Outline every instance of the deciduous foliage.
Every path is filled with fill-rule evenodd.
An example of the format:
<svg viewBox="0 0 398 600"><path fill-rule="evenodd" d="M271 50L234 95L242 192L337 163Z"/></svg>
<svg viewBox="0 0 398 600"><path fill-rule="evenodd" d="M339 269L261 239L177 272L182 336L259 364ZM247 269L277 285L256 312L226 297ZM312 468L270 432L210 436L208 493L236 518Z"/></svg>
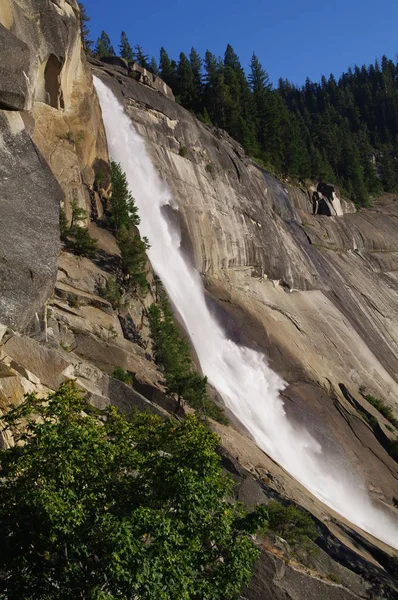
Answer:
<svg viewBox="0 0 398 600"><path fill-rule="evenodd" d="M0 524L2 535L0 550L0 596L9 600L74 600L79 599L164 600L225 600L236 598L240 589L248 580L258 553L249 536L266 521L266 511L261 507L249 515L241 506L226 501L232 485L223 473L216 450L218 439L191 416L181 423L141 413L128 421L113 409L107 410L105 422L89 415L84 401L73 384L69 382L43 400L30 394L24 403L2 418L3 425L10 428L20 443L0 453Z"/></svg>

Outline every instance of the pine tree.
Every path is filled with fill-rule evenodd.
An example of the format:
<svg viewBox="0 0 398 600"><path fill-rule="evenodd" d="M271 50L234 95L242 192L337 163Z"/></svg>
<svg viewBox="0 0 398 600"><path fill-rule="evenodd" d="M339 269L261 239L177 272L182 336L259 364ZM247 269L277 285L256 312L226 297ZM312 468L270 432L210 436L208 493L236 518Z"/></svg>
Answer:
<svg viewBox="0 0 398 600"><path fill-rule="evenodd" d="M150 69L149 59L149 55L145 54L141 46L140 45L136 45L135 47L135 51L134 56L135 56L135 60L139 66L146 69Z"/></svg>
<svg viewBox="0 0 398 600"><path fill-rule="evenodd" d="M94 51L94 54L102 58L109 56L114 56L115 52L108 35L105 31L102 31L100 36L98 37Z"/></svg>
<svg viewBox="0 0 398 600"><path fill-rule="evenodd" d="M193 108L193 104L195 96L195 80L190 62L185 54L181 52L179 59L176 76L176 87L175 92L177 101L187 108L189 109Z"/></svg>
<svg viewBox="0 0 398 600"><path fill-rule="evenodd" d="M242 143L248 153L260 159L276 172L300 178L313 177L337 183L358 203L366 204L368 194L378 194L382 189L392 191L398 188L397 162L398 158L398 65L385 56L373 65L350 68L337 81L333 74L316 83L307 78L301 89L286 80L279 80L278 90L273 89L267 73L254 52L251 60L249 77L247 79L236 52L228 44L223 60L217 58L208 50L203 61L196 50L192 49L188 60L185 54L181 54L178 65L161 49L160 72L163 79L172 87L183 106L195 112L202 121L224 129L233 137Z"/></svg>
<svg viewBox="0 0 398 600"><path fill-rule="evenodd" d="M149 244L147 238L141 239L138 231L134 225L130 224L128 227L122 226L118 234L118 244L121 255L121 262L125 283L130 287L132 291L145 295L148 290L148 285L146 279L146 269L147 259L146 252L149 248Z"/></svg>
<svg viewBox="0 0 398 600"><path fill-rule="evenodd" d="M192 47L189 57L189 59L193 75L194 86L194 90L192 104L192 109L197 113L201 113L203 101L202 96L203 91L202 80L202 64L203 62L198 52Z"/></svg>
<svg viewBox="0 0 398 600"><path fill-rule="evenodd" d="M133 51L126 34L123 30L121 34L121 39L119 47L121 57L130 62L132 62L134 58L133 55Z"/></svg>
<svg viewBox="0 0 398 600"><path fill-rule="evenodd" d="M204 103L212 123L222 128L226 128L228 123L227 118L227 106L231 101L228 88L225 83L224 76L224 67L210 51L206 51L204 63L205 68Z"/></svg>
<svg viewBox="0 0 398 600"><path fill-rule="evenodd" d="M89 54L92 52L92 48L93 42L90 38L90 30L89 26L90 18L87 13L85 6L82 2L79 2L80 16L80 20L81 38L84 51Z"/></svg>
<svg viewBox="0 0 398 600"><path fill-rule="evenodd" d="M159 70L155 57L152 56L151 60L150 67L151 72L155 75L159 75Z"/></svg>
<svg viewBox="0 0 398 600"><path fill-rule="evenodd" d="M173 89L174 89L176 81L176 71L171 60L170 59L165 49L161 46L160 55L159 68L160 76L163 80L168 85Z"/></svg>
<svg viewBox="0 0 398 600"><path fill-rule="evenodd" d="M111 222L114 226L117 232L123 227L128 228L132 224L138 226L140 222L138 214L138 210L133 197L129 189L126 175L123 171L120 164L113 161L111 161L111 181L112 185L111 208Z"/></svg>
<svg viewBox="0 0 398 600"><path fill-rule="evenodd" d="M255 153L256 149L255 118L255 111L253 99L247 79L238 57L231 46L228 44L224 58L224 79L229 91L229 101L226 105L227 121L227 130L230 135L242 143L245 149L251 154Z"/></svg>
<svg viewBox="0 0 398 600"><path fill-rule="evenodd" d="M263 68L258 58L254 52L251 59L250 68L250 74L248 79L252 93L256 97L262 98L265 92L271 88L268 74Z"/></svg>

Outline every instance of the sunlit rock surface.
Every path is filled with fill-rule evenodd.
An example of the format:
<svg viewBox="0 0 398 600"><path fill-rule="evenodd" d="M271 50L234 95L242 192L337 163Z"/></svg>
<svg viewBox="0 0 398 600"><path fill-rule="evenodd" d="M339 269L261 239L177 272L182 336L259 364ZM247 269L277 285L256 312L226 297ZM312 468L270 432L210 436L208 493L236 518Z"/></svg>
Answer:
<svg viewBox="0 0 398 600"><path fill-rule="evenodd" d="M374 498L391 503L397 492L397 465L377 441L359 413L341 394L339 383L355 394L364 388L397 410L397 335L397 248L398 230L397 209L394 203L371 210L355 212L351 202L339 202L340 216L315 215L311 190L296 188L266 173L245 156L242 148L224 133L204 125L177 104L107 66L104 70L96 63L92 68L123 102L139 133L144 136L151 156L162 177L171 189L177 210L169 218L179 221L182 229L182 242L187 254L201 273L212 304L233 340L265 350L273 368L291 384L284 393L285 406L291 419L306 426L326 447L339 452L362 472Z"/></svg>
<svg viewBox="0 0 398 600"><path fill-rule="evenodd" d="M358 392L364 388L397 410L397 312L398 266L397 208L392 200L357 213L351 203L311 184L302 188L279 181L256 166L226 134L203 125L164 94L161 80L153 91L141 72L140 83L115 66L95 64L95 72L115 90L146 143L156 166L172 191L178 211L169 211L169 218L181 223L183 247L202 275L210 303L234 341L264 350L272 367L290 383L283 396L290 418L309 427L327 449L342 455L363 474L372 497L396 513L392 499L398 497L397 466L380 442L391 434L387 422ZM98 223L89 223L91 234L99 240L100 260L80 259L66 252L59 253L58 215L60 203L68 216L73 199L95 219L104 213L98 195L90 194L97 168L108 160L101 114L88 66L81 52L77 2L73 0L0 0L0 414L21 401L26 392L44 394L72 376L96 408L103 408L110 403L129 413L133 407L161 414L176 409L172 400L165 395L161 374L148 356L150 345L145 311L155 296L131 304L120 318L99 292L119 252L114 237ZM250 506L271 497L289 498L310 510L322 525L322 551L310 572L287 562L268 549L263 552L250 588L241 596L247 600L327 598L396 598L398 590L387 571L390 549L329 510L263 452L237 427L214 426L234 466L223 465L237 478L237 498ZM116 364L134 373L134 390L110 377ZM361 406L378 420L381 433L377 439L356 407ZM0 431L0 446L10 447L13 436ZM332 582L329 575L338 576L340 583Z"/></svg>

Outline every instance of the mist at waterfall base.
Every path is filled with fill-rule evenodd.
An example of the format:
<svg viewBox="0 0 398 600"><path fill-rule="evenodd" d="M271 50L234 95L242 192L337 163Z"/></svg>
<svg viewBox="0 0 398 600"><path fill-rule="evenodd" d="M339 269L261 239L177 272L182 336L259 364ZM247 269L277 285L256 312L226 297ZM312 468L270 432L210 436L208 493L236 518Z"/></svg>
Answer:
<svg viewBox="0 0 398 600"><path fill-rule="evenodd" d="M398 525L389 514L373 505L360 478L348 471L331 458L326 457L317 441L306 431L292 426L288 421L279 393L286 385L282 379L268 367L264 356L255 350L240 346L229 340L208 309L200 276L186 261L180 248L180 233L165 217L162 208L167 205L175 206L169 190L161 180L146 150L144 140L139 136L129 118L113 93L100 79L94 78L101 105L110 156L122 166L139 210L141 221L139 228L142 235L148 238L151 246L148 252L151 263L183 321L196 352L204 374L221 395L226 405L251 434L260 447L317 497L353 523L394 547L398 548Z"/></svg>

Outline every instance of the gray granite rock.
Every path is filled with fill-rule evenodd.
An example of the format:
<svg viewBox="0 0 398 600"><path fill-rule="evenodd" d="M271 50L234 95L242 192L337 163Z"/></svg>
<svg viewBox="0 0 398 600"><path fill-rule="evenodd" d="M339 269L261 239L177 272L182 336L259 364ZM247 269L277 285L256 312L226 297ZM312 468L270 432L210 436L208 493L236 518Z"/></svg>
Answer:
<svg viewBox="0 0 398 600"><path fill-rule="evenodd" d="M63 194L55 178L25 128L19 113L0 111L0 273L0 322L20 331L26 327L53 291L56 275L57 258L60 246L59 235L59 207Z"/></svg>

